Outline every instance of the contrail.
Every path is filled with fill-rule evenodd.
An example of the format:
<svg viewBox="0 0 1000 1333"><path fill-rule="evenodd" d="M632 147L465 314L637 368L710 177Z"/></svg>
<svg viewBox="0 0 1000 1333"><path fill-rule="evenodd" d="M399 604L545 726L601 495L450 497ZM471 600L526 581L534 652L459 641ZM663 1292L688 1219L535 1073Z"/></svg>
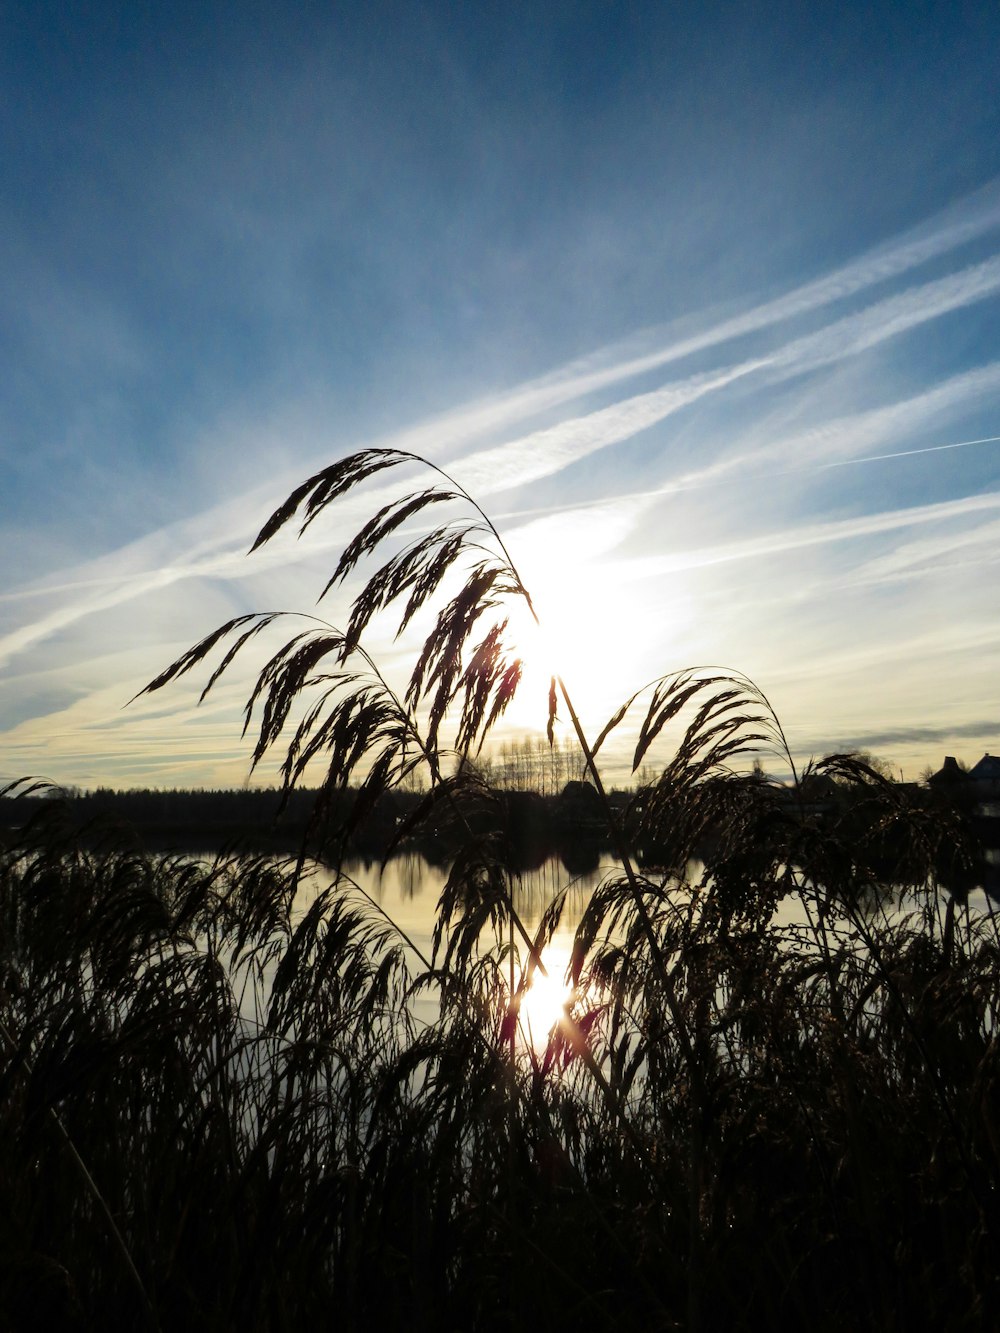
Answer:
<svg viewBox="0 0 1000 1333"><path fill-rule="evenodd" d="M795 471L804 470L812 470L816 471L848 466L854 463L867 463L963 448L979 445L1000 442L1000 435L979 438L881 454L863 456L851 459L845 459L816 465L810 469L795 469Z"/></svg>
<svg viewBox="0 0 1000 1333"><path fill-rule="evenodd" d="M639 501L696 490L743 484L744 478L735 476L719 477L673 483L647 490L600 496L592 499L504 511L494 516L498 523L544 516L548 514L584 510L632 500ZM866 455L823 463L776 469L769 472L756 474L755 481L769 477L793 475L932 453L1000 442L1000 435L879 454Z"/></svg>

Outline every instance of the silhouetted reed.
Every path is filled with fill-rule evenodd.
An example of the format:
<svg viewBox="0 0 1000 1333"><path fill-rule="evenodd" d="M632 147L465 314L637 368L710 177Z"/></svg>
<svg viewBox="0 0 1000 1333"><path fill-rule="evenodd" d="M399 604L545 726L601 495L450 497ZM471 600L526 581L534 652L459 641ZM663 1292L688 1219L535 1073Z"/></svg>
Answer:
<svg viewBox="0 0 1000 1333"><path fill-rule="evenodd" d="M938 891L933 866L961 861L961 830L852 756L833 756L798 773L767 697L739 674L712 669L668 675L631 698L591 744L560 678L550 683L548 733L560 708L573 727L617 867L594 890L575 932L568 1011L542 1048L523 1038L519 1011L564 907L560 891L531 930L516 910L512 801L469 762L515 695L522 671L507 641L511 602L534 608L498 533L465 493L441 473L441 482L384 506L344 549L331 585L384 549L341 631L311 617L266 659L245 711L256 763L280 745L286 791L323 765L313 830L335 868L330 888L316 889L307 860L231 855L200 863L145 855L118 841L97 849L61 827L56 800L6 844L0 860L0 1183L4 1200L0 1308L8 1326L96 1329L501 1328L899 1329L995 1327L998 1157L998 940L993 917ZM424 953L343 873L341 852L367 811L419 769L430 789L396 832L400 844L423 828L446 827L458 847ZM296 520L304 527L365 478L418 460L394 451L366 450L309 479L267 520L256 546ZM204 690L282 620L271 614L237 617L200 642L146 687L160 689L222 652ZM408 681L397 694L360 642L372 619L395 607L402 628L434 611ZM597 761L608 736L636 714L635 769L663 750L658 776L622 810L608 798ZM758 752L776 752L795 777L783 787L747 770ZM432 506L468 512L408 539L404 530Z"/></svg>

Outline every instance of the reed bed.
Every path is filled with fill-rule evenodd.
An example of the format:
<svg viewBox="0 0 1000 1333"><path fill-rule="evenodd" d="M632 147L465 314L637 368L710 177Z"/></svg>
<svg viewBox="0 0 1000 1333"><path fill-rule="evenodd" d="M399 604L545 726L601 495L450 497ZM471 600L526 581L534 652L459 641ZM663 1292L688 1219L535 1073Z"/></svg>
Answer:
<svg viewBox="0 0 1000 1333"><path fill-rule="evenodd" d="M145 855L120 838L94 850L61 825L58 801L9 840L0 857L0 1319L7 1327L289 1330L308 1326L353 1329L647 1328L700 1330L993 1328L998 1324L998 940L994 917L939 889L935 870L962 858L963 832L947 813L912 801L857 757L831 756L780 788L749 771L750 757L769 747L792 761L766 697L740 675L711 670L670 675L631 699L592 743L583 733L563 681L552 680L548 726L560 708L574 726L618 862L594 893L575 933L567 1013L541 1048L520 1036L520 1004L563 910L558 893L534 931L516 912L510 800L468 762L514 695L521 669L504 645L508 602L532 603L495 531L479 510L404 541L406 528L433 503L468 512L471 500L446 479L381 510L345 549L335 580L394 538L398 546L366 584L344 632L312 621L266 661L247 709L257 758L281 745L289 790L318 759L328 775L312 829L333 863L378 797L422 767L430 793L398 834L401 843L433 825L457 846L431 949L422 954L342 872L304 908L300 890L309 862L232 854L201 863ZM397 697L360 644L369 621L402 598L405 621L437 597L436 616L405 692ZM348 489L410 457L370 450L309 479L264 526L266 541L296 517L310 523ZM667 759L624 814L606 798L598 760L608 734L636 714L635 768L663 749ZM150 683L159 690L226 647L207 688L276 617L230 621ZM836 780L837 799L822 810L808 796L818 774ZM348 783L358 796L338 825L329 819Z"/></svg>

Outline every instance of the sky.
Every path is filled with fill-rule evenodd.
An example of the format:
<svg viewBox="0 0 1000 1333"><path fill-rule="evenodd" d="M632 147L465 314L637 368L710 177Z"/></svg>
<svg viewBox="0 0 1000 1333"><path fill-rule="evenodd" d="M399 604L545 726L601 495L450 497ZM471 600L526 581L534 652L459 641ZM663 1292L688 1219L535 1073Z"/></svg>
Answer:
<svg viewBox="0 0 1000 1333"><path fill-rule="evenodd" d="M308 532L246 555L260 525L297 482L352 450L376 445L411 449L450 471L494 519L538 604L568 685L593 735L622 700L654 676L715 663L751 676L777 710L797 761L848 748L869 748L910 778L952 753L972 762L1000 748L1000 16L995 4L552 3L548 4L56 4L0 2L0 781L31 775L74 786L241 786L250 774L240 712L258 656L197 705L205 675L128 704L163 667L222 621L255 608L311 611L343 545L388 492L376 481ZM544 730L547 680L530 668L500 738ZM368 646L390 675L404 671L413 645L377 625ZM613 778L627 773L628 726L607 749ZM353 585L322 603L321 615L342 624Z"/></svg>

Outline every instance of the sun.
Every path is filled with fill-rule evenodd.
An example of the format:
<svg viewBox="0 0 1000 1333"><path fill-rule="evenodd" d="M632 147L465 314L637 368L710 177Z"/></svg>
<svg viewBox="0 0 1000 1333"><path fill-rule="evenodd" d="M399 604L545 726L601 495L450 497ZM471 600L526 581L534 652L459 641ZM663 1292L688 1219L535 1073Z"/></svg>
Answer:
<svg viewBox="0 0 1000 1333"><path fill-rule="evenodd" d="M536 968L532 973L530 985L521 997L519 1013L520 1027L526 1042L536 1048L544 1047L552 1030L565 1016L567 1006L573 995L573 988L565 981L570 959L569 949L551 944L542 951L541 957L546 969L545 975Z"/></svg>
<svg viewBox="0 0 1000 1333"><path fill-rule="evenodd" d="M621 555L615 548L615 540L622 535L619 524L611 523L608 533L600 530L606 514L577 512L552 516L517 531L516 558L538 619L536 624L526 605L512 610L510 634L516 652L523 662L522 704L508 720L519 726L538 726L538 715L526 716L524 704L545 699L550 676L564 680L577 712L586 725L599 729L630 692L658 673L657 664L675 654L692 618L685 591L675 581L668 590L648 576L643 561Z"/></svg>

